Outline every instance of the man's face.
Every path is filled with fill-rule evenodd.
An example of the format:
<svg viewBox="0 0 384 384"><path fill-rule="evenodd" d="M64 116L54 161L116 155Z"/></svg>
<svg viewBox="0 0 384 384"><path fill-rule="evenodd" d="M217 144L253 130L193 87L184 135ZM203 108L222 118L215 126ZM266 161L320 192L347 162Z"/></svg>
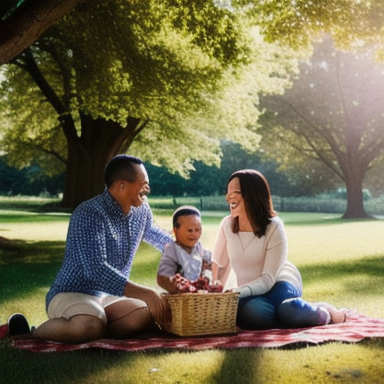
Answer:
<svg viewBox="0 0 384 384"><path fill-rule="evenodd" d="M135 164L136 174L136 180L132 182L125 180L122 182L127 183L127 186L124 198L125 202L131 206L137 207L143 204L147 197L150 191L148 174L143 164Z"/></svg>

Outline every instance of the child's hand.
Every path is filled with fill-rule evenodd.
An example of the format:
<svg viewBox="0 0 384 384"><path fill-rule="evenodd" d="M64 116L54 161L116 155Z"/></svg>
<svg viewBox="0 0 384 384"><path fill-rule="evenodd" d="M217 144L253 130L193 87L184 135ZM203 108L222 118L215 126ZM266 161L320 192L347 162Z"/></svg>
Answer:
<svg viewBox="0 0 384 384"><path fill-rule="evenodd" d="M205 278L201 277L194 282L193 283L193 284L199 292L199 290L209 291L209 280Z"/></svg>
<svg viewBox="0 0 384 384"><path fill-rule="evenodd" d="M211 270L211 267L212 263L210 263L203 259L202 271L203 270Z"/></svg>
<svg viewBox="0 0 384 384"><path fill-rule="evenodd" d="M200 278L196 281L192 282L187 279L179 274L177 274L169 278L171 282L174 285L179 293L194 293L200 291L206 291L214 293L221 293L223 289L223 286L220 281L217 281L213 284L209 284L209 281L205 278Z"/></svg>
<svg viewBox="0 0 384 384"><path fill-rule="evenodd" d="M196 292L196 289L192 283L187 279L179 274L177 274L169 278L172 284L173 283L174 285L180 293Z"/></svg>

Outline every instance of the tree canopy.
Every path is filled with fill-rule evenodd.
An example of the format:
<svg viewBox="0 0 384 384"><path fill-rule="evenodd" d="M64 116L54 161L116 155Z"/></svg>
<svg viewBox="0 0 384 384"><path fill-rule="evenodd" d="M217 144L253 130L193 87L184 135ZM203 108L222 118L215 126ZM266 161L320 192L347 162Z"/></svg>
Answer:
<svg viewBox="0 0 384 384"><path fill-rule="evenodd" d="M98 2L83 1L49 28L32 46L16 57L3 69L6 80L2 85L1 109L3 137L3 149L13 163L22 166L36 160L54 172L64 166L67 171L64 204L72 207L103 189L102 170L106 162L115 154L129 150L145 159L185 174L191 168L194 160L216 165L220 160L220 139L229 139L240 143L249 150L256 150L260 137L257 132L258 94L283 93L296 69L297 57L307 55L313 39L326 31L332 35L338 46L353 49L374 43L376 58L383 58L383 6L382 0L330 0L282 2L278 0L249 1L133 0L103 0ZM8 0L13 12L3 14L0 27L6 25L23 5L31 4L31 0L17 1ZM25 26L20 29L21 40L25 40ZM65 3L45 0L41 5ZM33 26L41 24L40 18L34 18Z"/></svg>
<svg viewBox="0 0 384 384"><path fill-rule="evenodd" d="M384 3L380 0L318 0L314 1L300 0L295 1L267 0L263 1L251 0L216 0L215 5L231 10L240 10L250 15L261 28L261 32L268 41L284 40L293 46L300 47L311 44L314 36L326 32L330 33L339 47L350 47L356 44L373 43L377 44L377 55L383 59L384 49ZM84 0L1 0L0 5L0 65L10 61L38 39L45 30ZM180 2L169 2L169 7L180 6ZM184 0L183 4L189 3Z"/></svg>
<svg viewBox="0 0 384 384"><path fill-rule="evenodd" d="M338 49L352 50L364 47L375 47L375 58L384 62L384 2L380 0L297 0L290 1L272 0L256 1L236 0L237 6L244 7L260 28L267 41L281 41L298 48L311 45L315 39L321 39L325 32L333 38L335 45Z"/></svg>
<svg viewBox="0 0 384 384"><path fill-rule="evenodd" d="M2 87L2 115L9 127L4 134L3 146L9 159L20 166L29 164L39 151L39 163L48 166L54 171L60 169L46 156L52 156L65 164L67 175L64 203L72 207L103 189L102 171L109 158L116 154L127 150L155 163L182 173L191 169L193 160L201 160L208 164L218 164L220 160L220 139L235 140L250 150L257 148L259 137L256 131L258 93L282 92L296 64L295 53L277 44L265 43L257 30L231 11L208 2L170 1L105 1L96 4L85 1L51 28L32 46L12 61L5 71L6 79Z"/></svg>

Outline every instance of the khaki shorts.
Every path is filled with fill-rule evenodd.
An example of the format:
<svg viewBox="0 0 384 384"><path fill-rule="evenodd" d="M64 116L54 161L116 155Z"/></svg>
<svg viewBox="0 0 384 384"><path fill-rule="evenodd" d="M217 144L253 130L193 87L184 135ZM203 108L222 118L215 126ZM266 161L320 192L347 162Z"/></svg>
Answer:
<svg viewBox="0 0 384 384"><path fill-rule="evenodd" d="M105 295L98 297L81 293L71 293L60 293L54 296L49 305L47 311L49 319L58 318L64 318L68 319L76 315L89 315L97 317L107 324L107 320L104 308L119 301L130 301L130 298L117 296Z"/></svg>

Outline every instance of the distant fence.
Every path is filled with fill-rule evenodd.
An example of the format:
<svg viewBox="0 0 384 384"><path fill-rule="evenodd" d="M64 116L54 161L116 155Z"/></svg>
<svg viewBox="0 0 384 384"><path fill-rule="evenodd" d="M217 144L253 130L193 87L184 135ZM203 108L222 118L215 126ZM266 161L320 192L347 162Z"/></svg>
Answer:
<svg viewBox="0 0 384 384"><path fill-rule="evenodd" d="M273 203L276 211L285 212L307 212L344 213L347 203L345 199L325 196L319 197L287 197L273 196ZM149 201L152 208L165 209L175 209L182 205L191 205L196 207L203 211L228 211L229 209L224 196L206 196L204 197L151 197ZM384 196L376 198L371 198L364 202L364 206L368 214L377 215L384 215Z"/></svg>

